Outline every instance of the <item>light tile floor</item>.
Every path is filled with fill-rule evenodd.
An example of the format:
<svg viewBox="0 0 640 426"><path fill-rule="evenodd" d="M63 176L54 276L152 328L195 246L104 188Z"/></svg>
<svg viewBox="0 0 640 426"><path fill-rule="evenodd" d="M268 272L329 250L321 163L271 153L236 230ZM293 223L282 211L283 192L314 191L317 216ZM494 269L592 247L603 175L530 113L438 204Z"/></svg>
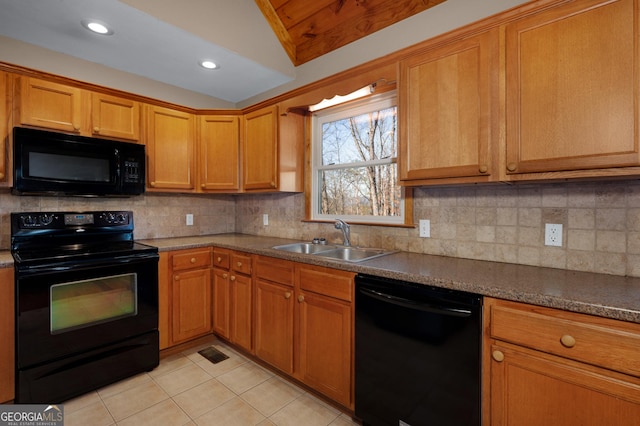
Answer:
<svg viewBox="0 0 640 426"><path fill-rule="evenodd" d="M355 425L350 416L341 412L298 387L252 362L213 337L210 342L162 359L159 366L151 372L138 375L71 400L64 403L65 426L107 426L111 425L128 426L162 425L167 426L194 425L205 426L209 425L312 426L342 426ZM228 359L215 364L198 354L199 350L211 345L228 355Z"/></svg>

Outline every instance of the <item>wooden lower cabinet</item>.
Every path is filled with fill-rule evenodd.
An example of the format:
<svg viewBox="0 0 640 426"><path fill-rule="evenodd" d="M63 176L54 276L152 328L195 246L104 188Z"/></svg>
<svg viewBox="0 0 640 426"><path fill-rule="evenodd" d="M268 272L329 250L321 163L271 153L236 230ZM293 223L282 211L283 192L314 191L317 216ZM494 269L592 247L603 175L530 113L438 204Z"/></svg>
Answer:
<svg viewBox="0 0 640 426"><path fill-rule="evenodd" d="M256 356L346 407L353 408L352 387L353 367L353 280L354 274L329 268L302 264L259 256L256 260L255 345Z"/></svg>
<svg viewBox="0 0 640 426"><path fill-rule="evenodd" d="M220 336L250 352L252 351L253 311L252 257L248 254L220 248L214 248L213 258L214 263L213 278L213 331Z"/></svg>
<svg viewBox="0 0 640 426"><path fill-rule="evenodd" d="M14 293L14 268L0 268L0 342L3 342L0 346L0 403L10 401L14 399L14 384L15 360L14 356L15 348L15 313L14 306L15 302Z"/></svg>
<svg viewBox="0 0 640 426"><path fill-rule="evenodd" d="M495 426L510 425L516 426L539 425L587 426L612 425L637 425L640 415L640 325L517 303L485 298L485 391L483 424Z"/></svg>

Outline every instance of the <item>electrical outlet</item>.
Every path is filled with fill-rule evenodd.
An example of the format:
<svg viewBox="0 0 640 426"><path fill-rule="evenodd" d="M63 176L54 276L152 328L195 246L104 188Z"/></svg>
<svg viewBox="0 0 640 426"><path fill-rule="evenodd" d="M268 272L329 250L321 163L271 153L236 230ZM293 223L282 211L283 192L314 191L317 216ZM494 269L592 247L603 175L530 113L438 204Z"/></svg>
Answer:
<svg viewBox="0 0 640 426"><path fill-rule="evenodd" d="M263 214L263 224L264 226L268 226L269 223L268 214Z"/></svg>
<svg viewBox="0 0 640 426"><path fill-rule="evenodd" d="M430 238L430 220L426 220L424 219L419 221L419 233L420 237L426 238Z"/></svg>
<svg viewBox="0 0 640 426"><path fill-rule="evenodd" d="M558 246L558 247L562 246L562 224L545 224L545 245L548 246Z"/></svg>
<svg viewBox="0 0 640 426"><path fill-rule="evenodd" d="M192 226L194 222L193 223L194 217L193 219L193 214L186 214L186 225L188 226Z"/></svg>

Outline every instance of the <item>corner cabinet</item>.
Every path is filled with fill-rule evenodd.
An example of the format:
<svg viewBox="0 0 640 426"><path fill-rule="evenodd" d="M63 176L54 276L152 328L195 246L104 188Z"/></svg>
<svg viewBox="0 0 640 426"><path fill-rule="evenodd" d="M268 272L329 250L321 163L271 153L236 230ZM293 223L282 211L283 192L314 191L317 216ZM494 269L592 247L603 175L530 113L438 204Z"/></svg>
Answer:
<svg viewBox="0 0 640 426"><path fill-rule="evenodd" d="M303 192L304 121L305 115L294 111L279 111L279 105L273 105L245 114L243 120L242 167L243 173L242 186L244 191L251 192Z"/></svg>
<svg viewBox="0 0 640 426"><path fill-rule="evenodd" d="M485 328L483 424L498 426L559 425L567 426L636 425L640 415L640 324L631 323L518 303L485 298Z"/></svg>
<svg viewBox="0 0 640 426"><path fill-rule="evenodd" d="M240 126L241 116L229 115L209 115L198 117L199 126L198 143L198 154L200 166L199 179L199 190L205 192L215 192L219 191L230 192L238 192L240 188Z"/></svg>
<svg viewBox="0 0 640 426"><path fill-rule="evenodd" d="M550 178L611 176L640 173L640 169L629 169L640 164L640 31L640 10L638 0L587 0L568 3L510 23L505 28L506 58L506 169L508 179L515 180Z"/></svg>
<svg viewBox="0 0 640 426"><path fill-rule="evenodd" d="M407 186L437 183L442 179L462 178L461 182L470 181L475 182L488 181L496 172L496 161L491 155L497 148L498 132L497 121L497 83L499 63L499 35L497 29L459 41L418 53L400 62L398 107L399 111L399 177L403 185Z"/></svg>
<svg viewBox="0 0 640 426"><path fill-rule="evenodd" d="M195 116L189 113L161 107L147 105L145 109L146 125L145 132L148 158L147 185L149 191L186 192L191 192L195 191L194 172L194 148L196 131Z"/></svg>

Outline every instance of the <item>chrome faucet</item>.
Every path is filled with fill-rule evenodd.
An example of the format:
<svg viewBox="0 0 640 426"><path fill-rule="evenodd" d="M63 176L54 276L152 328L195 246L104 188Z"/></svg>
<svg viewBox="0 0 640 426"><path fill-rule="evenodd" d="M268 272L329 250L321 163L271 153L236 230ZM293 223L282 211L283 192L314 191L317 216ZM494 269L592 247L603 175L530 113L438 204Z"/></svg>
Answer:
<svg viewBox="0 0 640 426"><path fill-rule="evenodd" d="M343 241L344 239L343 245L346 246L350 246L350 225L349 225L344 221L340 219L336 219L335 228L341 230L343 234Z"/></svg>

